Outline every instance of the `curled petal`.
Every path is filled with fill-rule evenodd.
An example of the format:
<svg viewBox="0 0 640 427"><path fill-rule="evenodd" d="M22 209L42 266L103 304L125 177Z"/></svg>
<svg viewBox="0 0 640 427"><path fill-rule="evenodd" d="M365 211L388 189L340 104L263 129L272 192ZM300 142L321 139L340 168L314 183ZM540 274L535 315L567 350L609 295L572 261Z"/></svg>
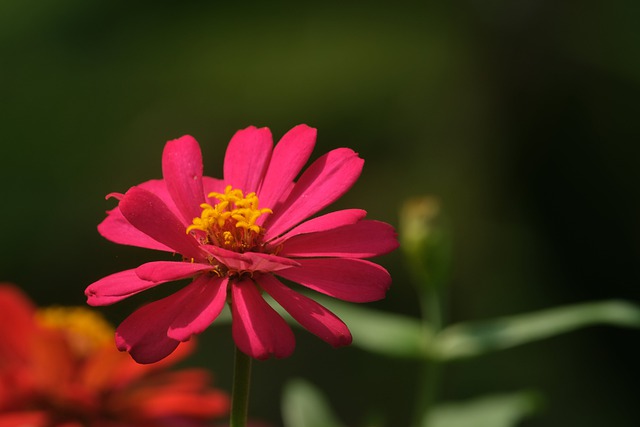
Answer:
<svg viewBox="0 0 640 427"><path fill-rule="evenodd" d="M366 211L359 209L345 209L328 213L304 222L290 230L282 236L272 241L270 245L276 246L290 238L303 234L312 233L335 229L342 226L356 223L366 217Z"/></svg>
<svg viewBox="0 0 640 427"><path fill-rule="evenodd" d="M197 300L202 285L200 281L194 281L178 291L166 297L143 306L135 311L122 322L116 330L116 346L122 351L128 351L137 363L154 363L166 357L174 351L179 344L180 340L169 337L167 333L170 328L174 326L176 320L183 319L184 311L198 304Z"/></svg>
<svg viewBox="0 0 640 427"><path fill-rule="evenodd" d="M256 359L263 360L273 355L277 358L289 357L295 348L295 341L293 333L282 317L264 300L253 282L249 280L245 280L232 285L232 332L235 343L242 352Z"/></svg>
<svg viewBox="0 0 640 427"><path fill-rule="evenodd" d="M118 206L107 212L107 217L98 226L98 230L101 235L107 239L115 243L164 251L173 252L173 250L167 246L150 237L135 227L125 219ZM179 214L178 210L170 196L165 184L164 180L149 180L137 186L152 193L162 200L169 209L175 214ZM124 194L118 193L111 193L106 198L113 197L119 200L124 199Z"/></svg>
<svg viewBox="0 0 640 427"><path fill-rule="evenodd" d="M306 125L302 124L293 128L284 135L276 145L263 181L259 194L260 203L262 207L275 208L276 204L289 189L294 180L308 160L315 145L317 130Z"/></svg>
<svg viewBox="0 0 640 427"><path fill-rule="evenodd" d="M262 275L258 280L259 285L268 293L299 323L305 328L323 340L335 347L347 345L351 344L352 338L347 326L336 315L315 301L285 286L271 275Z"/></svg>
<svg viewBox="0 0 640 427"><path fill-rule="evenodd" d="M218 316L221 312L226 301L227 294L228 278L221 278L213 276L203 275L193 281L189 286L191 287L190 296L181 312L174 320L168 330L168 337L182 341L188 340L191 335L203 332Z"/></svg>
<svg viewBox="0 0 640 427"><path fill-rule="evenodd" d="M274 272L301 265L295 260L270 254L256 253L251 252L243 254L250 258L252 263L250 271L255 272Z"/></svg>
<svg viewBox="0 0 640 427"><path fill-rule="evenodd" d="M215 246L211 245L203 245L202 248L208 252L220 262L230 269L236 271L259 272L272 272L300 265L297 261L279 256L254 252L239 253Z"/></svg>
<svg viewBox="0 0 640 427"><path fill-rule="evenodd" d="M98 232L104 237L114 243L164 251L172 252L172 249L150 237L132 225L124 217L118 207L107 212L107 216L98 226Z"/></svg>
<svg viewBox="0 0 640 427"><path fill-rule="evenodd" d="M269 161L271 157L273 146L272 136L269 128L258 128L251 126L237 132L232 138L227 148L224 161L224 181L229 185L242 190L246 194L257 191L259 186L262 181Z"/></svg>
<svg viewBox="0 0 640 427"><path fill-rule="evenodd" d="M284 242L280 255L284 256L305 257L334 257L367 258L389 253L399 247L395 231L393 227L383 222L365 220L354 224L348 225L330 230L294 236Z"/></svg>
<svg viewBox="0 0 640 427"><path fill-rule="evenodd" d="M388 272L380 266L369 261L359 259L339 258L311 258L309 259L297 259L301 266L279 271L278 275L321 293L343 300L353 302L369 302L383 299L391 283L391 278Z"/></svg>
<svg viewBox="0 0 640 427"><path fill-rule="evenodd" d="M162 261L156 261L143 264L134 270L140 279L157 283L178 280L191 277L203 271L212 270L212 266L208 264L184 262Z"/></svg>
<svg viewBox="0 0 640 427"><path fill-rule="evenodd" d="M180 341L167 337L167 331L175 316L175 306L171 300L167 300L175 295L150 303L136 310L121 323L116 330L116 345L120 351L128 351L136 362L143 364L155 363L171 354L177 347Z"/></svg>
<svg viewBox="0 0 640 427"><path fill-rule="evenodd" d="M193 237L187 234L185 225L174 214L160 198L150 192L138 187L132 187L125 195L119 206L125 218L135 227L152 238L166 245L186 257L200 259L202 254L197 243Z"/></svg>
<svg viewBox="0 0 640 427"><path fill-rule="evenodd" d="M318 159L305 171L296 183L288 197L268 219L265 223L266 232L265 239L269 240L285 232L297 224L331 204L343 195L355 182L361 173L364 161L352 150L345 148L340 148L331 151Z"/></svg>
<svg viewBox="0 0 640 427"><path fill-rule="evenodd" d="M109 275L93 283L86 288L85 293L87 297L87 303L92 306L100 306L109 305L162 283L161 281L150 281L142 279L137 275L135 269L131 269Z"/></svg>
<svg viewBox="0 0 640 427"><path fill-rule="evenodd" d="M181 138L169 141L165 146L162 157L162 170L167 189L186 223L189 224L195 218L200 216L201 210L200 205L205 201L202 178L203 172L203 167L201 151L197 142L193 137L186 135Z"/></svg>

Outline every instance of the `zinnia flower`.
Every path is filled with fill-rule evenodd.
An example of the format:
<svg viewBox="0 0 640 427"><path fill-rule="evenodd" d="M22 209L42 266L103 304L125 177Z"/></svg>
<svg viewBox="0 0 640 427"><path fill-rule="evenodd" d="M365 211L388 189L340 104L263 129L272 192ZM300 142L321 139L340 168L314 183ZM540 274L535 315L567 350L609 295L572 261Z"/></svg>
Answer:
<svg viewBox="0 0 640 427"><path fill-rule="evenodd" d="M108 305L160 284L181 279L192 279L190 283L171 295L141 307L122 322L115 333L118 349L127 351L140 363L155 362L170 354L178 345L206 329L217 318L227 301L231 308L233 338L239 350L257 359L288 357L295 346L293 333L285 321L262 297L264 291L306 329L335 347L349 344L352 338L346 325L325 307L281 282L282 278L338 299L354 302L369 302L383 298L391 282L388 272L380 266L364 259L390 252L398 246L394 229L386 223L364 219L367 212L359 209L344 209L309 219L343 195L359 178L364 162L352 149L338 148L319 158L300 174L315 145L316 130L300 124L286 133L274 148L270 129L249 127L236 133L229 143L224 160L224 179L204 177L200 147L194 138L187 136L167 142L162 155L163 179L147 181L128 190L125 194L113 193L119 204L98 227L100 234L113 242L181 254L181 260L151 262L106 277L90 285L85 291L90 305Z"/></svg>
<svg viewBox="0 0 640 427"><path fill-rule="evenodd" d="M194 368L171 372L166 368L183 359L193 348L193 343L184 346L162 362L154 365L140 365L113 347L113 327L98 314L84 307L55 307L39 309L15 286L0 283L0 426L7 427L25 426L36 427L205 427L214 419L228 414L229 395L209 386L210 376L206 371Z"/></svg>

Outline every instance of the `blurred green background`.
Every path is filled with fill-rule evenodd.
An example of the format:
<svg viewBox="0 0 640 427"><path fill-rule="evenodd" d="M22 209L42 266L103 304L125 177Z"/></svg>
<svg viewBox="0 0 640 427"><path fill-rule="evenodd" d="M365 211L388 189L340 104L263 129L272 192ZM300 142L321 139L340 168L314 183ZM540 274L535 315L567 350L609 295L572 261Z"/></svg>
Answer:
<svg viewBox="0 0 640 427"><path fill-rule="evenodd" d="M345 4L341 2L305 3L170 1L141 2L61 0L55 1L0 1L0 180L2 187L0 279L20 284L39 304L84 304L83 288L103 276L154 258L150 251L117 246L99 237L95 227L114 204L103 196L160 175L160 157L165 141L189 133L201 142L207 175L220 176L225 145L236 130L251 125L270 127L276 139L296 124L306 123L319 129L315 157L340 145L354 148L367 161L361 180L336 206L365 208L371 217L397 225L399 208L407 197L426 194L438 195L455 230L455 259L449 311L450 321L480 319L607 297L640 301L640 166L638 103L640 96L640 11L637 1L478 1ZM547 396L544 411L523 426L636 426L638 386L639 332L597 326L561 337L448 366L441 398L447 400L532 387ZM321 341L297 330L297 350L290 359L255 364L251 413L278 426L280 392L285 381L300 375L322 388L346 424L361 425L370 412L384 415L391 427L406 425L414 391L414 365L348 348L335 351ZM199 354L189 362L212 367L220 386L230 389L232 358L230 333L224 326L203 333ZM371 306L414 316L419 311L400 252L379 259L395 279L387 299ZM134 299L100 310L117 323L145 298Z"/></svg>

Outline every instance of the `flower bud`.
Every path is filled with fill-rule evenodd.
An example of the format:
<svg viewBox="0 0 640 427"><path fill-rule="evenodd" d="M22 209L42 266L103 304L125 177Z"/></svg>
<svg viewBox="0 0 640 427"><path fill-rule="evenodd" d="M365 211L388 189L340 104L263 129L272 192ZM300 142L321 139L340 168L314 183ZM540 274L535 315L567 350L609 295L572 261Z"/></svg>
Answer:
<svg viewBox="0 0 640 427"><path fill-rule="evenodd" d="M405 202L401 210L400 216L399 233L400 245L406 256L411 270L420 286L441 287L447 279L450 265L452 240L450 230L446 220L443 216L440 201L432 196L423 196L410 199Z"/></svg>

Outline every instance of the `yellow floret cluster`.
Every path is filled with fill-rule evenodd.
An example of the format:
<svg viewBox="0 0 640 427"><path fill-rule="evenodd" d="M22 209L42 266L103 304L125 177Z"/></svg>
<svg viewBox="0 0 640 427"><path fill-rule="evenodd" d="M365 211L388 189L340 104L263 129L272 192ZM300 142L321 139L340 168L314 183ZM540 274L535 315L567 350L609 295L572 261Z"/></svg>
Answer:
<svg viewBox="0 0 640 427"><path fill-rule="evenodd" d="M213 206L207 203L200 204L202 211L201 216L193 219L193 223L186 229L187 233L197 230L205 232L210 243L234 250L243 251L253 246L256 242L257 237L263 232L263 228L255 223L262 214L272 213L272 209L258 207L259 201L255 192L249 193L245 197L241 189L235 189L230 185L225 188L225 193L212 192L207 197L216 199L220 202Z"/></svg>

